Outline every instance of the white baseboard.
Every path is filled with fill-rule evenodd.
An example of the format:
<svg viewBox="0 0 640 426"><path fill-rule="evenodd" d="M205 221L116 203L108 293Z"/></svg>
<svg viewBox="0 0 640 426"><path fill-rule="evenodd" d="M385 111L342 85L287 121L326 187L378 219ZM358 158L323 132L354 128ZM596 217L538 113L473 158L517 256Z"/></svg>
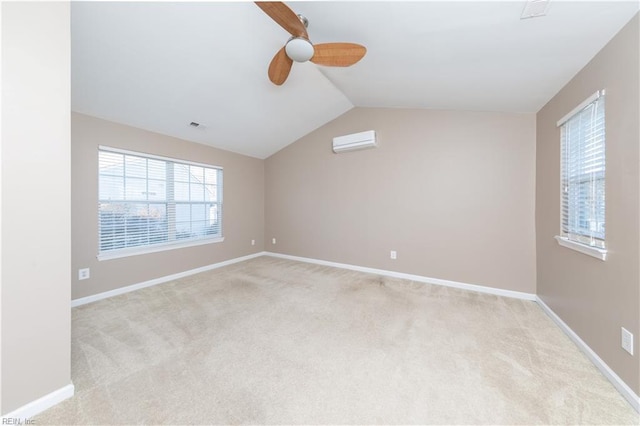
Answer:
<svg viewBox="0 0 640 426"><path fill-rule="evenodd" d="M640 398L592 349L548 306L539 296L536 296L536 300L543 310L558 326L578 347L613 385L635 410L640 413Z"/></svg>
<svg viewBox="0 0 640 426"><path fill-rule="evenodd" d="M71 308L173 280L255 258L263 256L267 256L345 269L432 284L489 294L537 302L542 309L585 354L591 361L624 397L636 411L640 412L640 398L564 321L535 294L465 283L398 272L327 261L264 251L245 256L170 275L71 301ZM21 408L3 417L18 418L28 418L52 406L73 395L73 385L69 385Z"/></svg>
<svg viewBox="0 0 640 426"><path fill-rule="evenodd" d="M519 299L534 301L536 300L536 294L508 290L478 285L433 278L410 274L346 264L309 258L294 256L271 252L264 252L265 255L273 257L339 268L380 275L410 280L425 283L438 285L456 288L478 292L502 296Z"/></svg>
<svg viewBox="0 0 640 426"><path fill-rule="evenodd" d="M174 274L169 275L120 288L77 299L71 301L71 307L75 307L94 302L100 300L130 292L181 278L199 273L219 268L225 266L244 261L265 255L266 252L259 252L253 254L232 259Z"/></svg>
<svg viewBox="0 0 640 426"><path fill-rule="evenodd" d="M1 424L27 424L26 420L44 411L73 396L74 394L74 384L69 384L23 406L7 414L2 416Z"/></svg>
<svg viewBox="0 0 640 426"><path fill-rule="evenodd" d="M267 256L351 270L411 280L426 283L451 287L467 290L514 298L535 301L543 310L559 327L584 353L630 404L640 414L640 398L584 341L556 314L547 306L541 298L534 294L501 289L477 285L408 274L353 265L270 252L263 252Z"/></svg>

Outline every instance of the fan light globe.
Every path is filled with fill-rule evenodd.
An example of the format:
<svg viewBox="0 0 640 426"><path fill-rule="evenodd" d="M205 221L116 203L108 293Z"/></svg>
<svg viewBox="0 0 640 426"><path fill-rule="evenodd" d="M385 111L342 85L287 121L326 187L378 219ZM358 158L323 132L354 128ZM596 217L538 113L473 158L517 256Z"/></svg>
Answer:
<svg viewBox="0 0 640 426"><path fill-rule="evenodd" d="M309 60L313 57L314 53L314 48L312 44L307 40L303 38L293 38L287 43L285 47L285 51L288 57L297 62L305 62Z"/></svg>

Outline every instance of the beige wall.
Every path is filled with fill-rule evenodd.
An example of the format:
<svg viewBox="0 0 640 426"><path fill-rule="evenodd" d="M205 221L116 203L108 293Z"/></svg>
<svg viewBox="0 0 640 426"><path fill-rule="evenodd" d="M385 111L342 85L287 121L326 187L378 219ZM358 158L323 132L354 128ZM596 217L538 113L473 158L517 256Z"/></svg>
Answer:
<svg viewBox="0 0 640 426"><path fill-rule="evenodd" d="M72 112L71 119L72 175L72 298L75 299L130 285L262 251L264 230L264 161L155 133ZM223 242L111 260L98 261L96 257L98 248L97 200L98 178L98 145L102 145L222 166L224 170ZM90 267L91 275L89 280L78 281L78 268ZM256 246L251 246L251 239L256 239Z"/></svg>
<svg viewBox="0 0 640 426"><path fill-rule="evenodd" d="M534 220L535 164L535 115L423 110L355 108L270 157L265 164L266 198L266 249L274 252L376 268L530 293L535 293L535 243ZM373 149L336 154L331 151L332 137L373 129L379 137L379 146ZM398 251L398 260L390 260L390 249ZM278 240L275 246L270 243L273 236Z"/></svg>
<svg viewBox="0 0 640 426"><path fill-rule="evenodd" d="M2 199L1 272L0 276L2 293L1 308L1 413L6 414L28 403L70 384L70 172L70 131L69 127L70 95L70 37L69 4L64 2L48 3L2 2L2 100L1 193Z"/></svg>
<svg viewBox="0 0 640 426"><path fill-rule="evenodd" d="M640 333L639 217L640 172L639 89L639 20L637 16L537 114L537 203L536 207L538 292L540 296L623 380L638 394L640 390L640 364L638 360L638 341ZM560 131L555 125L558 120L598 89L606 89L605 111L606 129L606 235L609 257L605 262L559 246L553 237L559 233L560 219L559 171ZM635 335L635 356L628 355L620 346L620 329L622 325Z"/></svg>

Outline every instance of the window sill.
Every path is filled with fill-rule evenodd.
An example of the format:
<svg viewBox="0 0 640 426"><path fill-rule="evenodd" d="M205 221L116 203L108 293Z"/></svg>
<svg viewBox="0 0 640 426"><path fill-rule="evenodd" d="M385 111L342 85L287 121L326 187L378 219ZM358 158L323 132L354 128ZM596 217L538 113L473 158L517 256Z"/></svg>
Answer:
<svg viewBox="0 0 640 426"><path fill-rule="evenodd" d="M177 242L173 243L155 245L151 246L136 247L128 249L121 249L110 252L101 253L96 256L99 261L128 257L138 255L147 254L171 250L202 245L223 242L225 237L217 237L215 238L211 238L188 241Z"/></svg>
<svg viewBox="0 0 640 426"><path fill-rule="evenodd" d="M564 237L558 236L554 236L559 245L599 259L606 262L607 250L594 247L572 241Z"/></svg>

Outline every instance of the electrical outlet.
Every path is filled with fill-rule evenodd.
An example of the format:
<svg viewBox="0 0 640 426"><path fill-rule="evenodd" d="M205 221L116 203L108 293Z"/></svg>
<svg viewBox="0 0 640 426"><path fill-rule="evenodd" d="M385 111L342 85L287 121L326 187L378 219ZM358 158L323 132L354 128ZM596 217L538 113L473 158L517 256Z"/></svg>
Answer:
<svg viewBox="0 0 640 426"><path fill-rule="evenodd" d="M272 244L275 245L276 243L276 238L272 238Z"/></svg>
<svg viewBox="0 0 640 426"><path fill-rule="evenodd" d="M254 246L255 246L255 241L253 238L251 241L251 245Z"/></svg>
<svg viewBox="0 0 640 426"><path fill-rule="evenodd" d="M85 280L90 278L90 268L84 268L78 270L78 279L81 280Z"/></svg>
<svg viewBox="0 0 640 426"><path fill-rule="evenodd" d="M395 260L396 258L397 260L397 252L393 250L391 251L390 252L390 258Z"/></svg>
<svg viewBox="0 0 640 426"><path fill-rule="evenodd" d="M621 327L621 344L622 348L632 355L633 355L633 334L627 330L623 327Z"/></svg>

